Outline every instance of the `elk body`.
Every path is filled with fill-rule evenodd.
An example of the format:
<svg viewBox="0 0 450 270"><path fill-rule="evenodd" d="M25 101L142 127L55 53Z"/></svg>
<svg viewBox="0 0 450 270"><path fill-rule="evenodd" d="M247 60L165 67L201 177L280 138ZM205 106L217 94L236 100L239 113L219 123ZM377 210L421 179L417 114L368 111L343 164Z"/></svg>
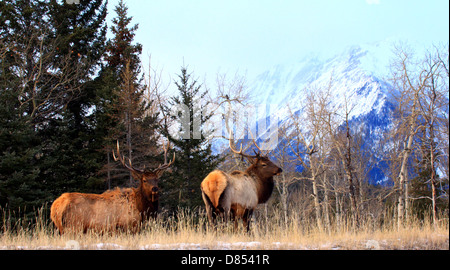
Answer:
<svg viewBox="0 0 450 270"><path fill-rule="evenodd" d="M205 203L207 214L210 222L213 226L218 215L222 215L226 218L231 215L235 222L235 228L237 228L237 219L243 219L244 226L249 232L250 228L250 219L254 210L258 204L265 203L270 197L272 193L274 185L273 176L280 174L283 170L278 167L266 157L260 155L260 152L253 156L247 155L242 153L242 144L239 152L233 149L230 141L230 150L247 158L251 164L245 171L234 171L230 173L226 173L220 170L216 170L207 175L201 184L202 196Z"/></svg>
<svg viewBox="0 0 450 270"><path fill-rule="evenodd" d="M134 179L139 180L139 186L136 188L116 188L112 190L108 190L101 194L73 193L64 193L52 203L50 216L60 233L68 231L81 231L85 232L92 230L100 232L118 230L116 229L135 231L138 229L140 223L152 216L156 217L159 199L158 181L163 172L174 162L175 153L171 162L167 164L167 151L169 147L164 148L164 164L153 170L139 170L133 167L129 159L129 165L125 163L124 157L120 155L119 149L119 145L117 142L117 150L118 158L113 154L115 161L120 160L123 165L131 172Z"/></svg>

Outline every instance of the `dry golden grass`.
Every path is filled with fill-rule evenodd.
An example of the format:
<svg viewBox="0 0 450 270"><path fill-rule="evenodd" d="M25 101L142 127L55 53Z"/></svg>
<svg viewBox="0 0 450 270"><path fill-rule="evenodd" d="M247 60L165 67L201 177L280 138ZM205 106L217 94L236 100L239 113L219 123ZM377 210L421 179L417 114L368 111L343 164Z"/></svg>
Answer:
<svg viewBox="0 0 450 270"><path fill-rule="evenodd" d="M161 217L145 224L141 232L134 234L124 232L120 233L96 234L97 233L59 235L47 219L38 216L34 225L28 226L22 224L14 229L9 228L7 220L3 217L3 230L0 235L0 249L71 249L75 248L86 249L207 249L275 249L320 250L399 249L449 250L449 232L448 219L442 219L436 226L427 221L413 220L400 229L394 224L375 225L372 220L365 220L360 227L356 229L349 226L338 227L334 224L329 231L317 229L314 222L303 220L293 214L286 223L279 213L274 213L267 219L261 215L254 217L250 234L246 233L241 226L238 231L234 231L232 224L220 225L218 229L214 230L209 227L204 213L180 211L177 217Z"/></svg>

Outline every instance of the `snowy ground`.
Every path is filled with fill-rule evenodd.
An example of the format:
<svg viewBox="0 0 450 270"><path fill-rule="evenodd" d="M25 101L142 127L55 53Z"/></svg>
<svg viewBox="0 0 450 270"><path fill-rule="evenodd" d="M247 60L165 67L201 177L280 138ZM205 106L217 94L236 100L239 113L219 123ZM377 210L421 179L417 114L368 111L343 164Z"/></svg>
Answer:
<svg viewBox="0 0 450 270"><path fill-rule="evenodd" d="M130 249L147 250L243 250L276 249L308 249L306 247L291 243L284 243L276 242L268 244L264 244L260 242L255 241L253 242L233 242L235 243L218 242L205 244L197 243L184 243L162 244L151 244L140 246L136 248L132 248ZM112 243L100 243L88 245L81 245L76 241L68 241L65 246L0 246L0 250L27 250L31 249L44 250L51 250L55 249L62 250L75 250L79 249L100 250L128 250L130 247Z"/></svg>
<svg viewBox="0 0 450 270"><path fill-rule="evenodd" d="M220 241L206 244L198 243L184 243L162 244L151 244L135 247L130 247L113 243L101 243L85 245L80 245L77 241L71 240L72 241L67 241L65 246L0 246L0 250L76 250L80 249L85 250L165 250L335 250L358 249L368 250L389 249L393 249L388 241L367 240L358 243L354 246L350 247L336 243L331 243L312 245L303 245L292 243L282 243L280 242L264 243L256 241L250 242L237 242L229 243ZM415 249L424 249L419 244ZM404 247L404 249L411 249L411 247Z"/></svg>

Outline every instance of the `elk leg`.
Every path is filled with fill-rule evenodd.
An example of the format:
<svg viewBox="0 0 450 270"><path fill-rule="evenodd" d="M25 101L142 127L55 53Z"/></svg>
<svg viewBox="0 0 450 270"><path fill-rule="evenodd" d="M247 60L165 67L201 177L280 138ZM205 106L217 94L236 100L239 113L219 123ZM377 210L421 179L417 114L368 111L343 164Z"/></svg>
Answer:
<svg viewBox="0 0 450 270"><path fill-rule="evenodd" d="M246 227L248 233L249 231L250 233L250 227L251 217L253 213L253 209L247 209L244 211L243 218L244 227Z"/></svg>
<svg viewBox="0 0 450 270"><path fill-rule="evenodd" d="M202 192L202 196L205 203L206 213L207 211L208 220L211 226L214 227L215 227L215 225L216 215L215 210L211 202L207 196L206 196L204 192Z"/></svg>
<svg viewBox="0 0 450 270"><path fill-rule="evenodd" d="M225 224L228 223L229 220L232 219L232 213L230 208L228 207L223 207L225 208L221 208L223 209L223 213L224 221Z"/></svg>
<svg viewBox="0 0 450 270"><path fill-rule="evenodd" d="M237 210L232 207L230 213L231 211L231 219L234 223L234 230L237 231L238 227L238 219L236 211Z"/></svg>

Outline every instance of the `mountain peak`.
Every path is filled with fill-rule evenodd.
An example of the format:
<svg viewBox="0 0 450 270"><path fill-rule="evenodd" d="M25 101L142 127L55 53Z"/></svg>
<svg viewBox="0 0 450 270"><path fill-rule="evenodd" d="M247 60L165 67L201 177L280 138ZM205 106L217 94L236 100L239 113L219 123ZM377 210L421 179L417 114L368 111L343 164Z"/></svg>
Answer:
<svg viewBox="0 0 450 270"><path fill-rule="evenodd" d="M305 102L305 93L311 89L327 89L331 85L332 100L333 106L343 106L346 98L353 108L351 116L356 117L362 114L367 114L373 109L380 110L386 99L388 84L383 81L391 55L388 41L374 44L368 44L351 46L336 56L326 59L317 54L312 54L293 64L276 66L259 75L250 89L255 97L256 103L263 104L275 104L281 109L288 105L293 110L299 110Z"/></svg>

